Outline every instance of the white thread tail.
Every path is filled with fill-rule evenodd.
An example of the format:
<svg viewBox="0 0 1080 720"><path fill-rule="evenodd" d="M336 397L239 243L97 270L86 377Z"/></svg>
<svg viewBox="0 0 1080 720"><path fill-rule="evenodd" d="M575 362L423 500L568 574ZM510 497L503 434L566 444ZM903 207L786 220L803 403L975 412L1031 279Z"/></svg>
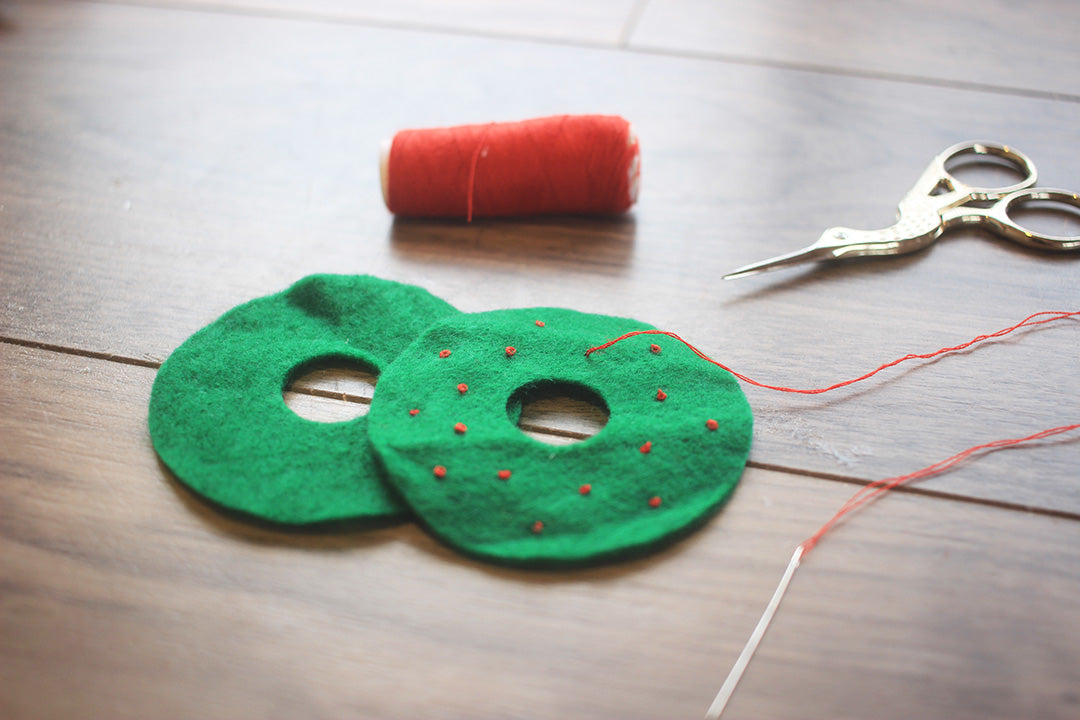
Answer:
<svg viewBox="0 0 1080 720"><path fill-rule="evenodd" d="M801 543L795 551L777 587L749 639L705 715L705 720L718 720L754 654L775 614L796 570L799 566L804 551Z"/></svg>

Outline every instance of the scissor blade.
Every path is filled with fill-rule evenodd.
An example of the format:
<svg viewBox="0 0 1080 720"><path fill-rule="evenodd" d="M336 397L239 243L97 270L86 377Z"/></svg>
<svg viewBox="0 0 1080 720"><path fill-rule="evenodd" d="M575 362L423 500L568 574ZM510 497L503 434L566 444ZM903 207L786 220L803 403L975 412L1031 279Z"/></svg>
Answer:
<svg viewBox="0 0 1080 720"><path fill-rule="evenodd" d="M725 280L753 275L786 267L827 259L834 257L832 251L815 244L800 250L741 267L723 276Z"/></svg>

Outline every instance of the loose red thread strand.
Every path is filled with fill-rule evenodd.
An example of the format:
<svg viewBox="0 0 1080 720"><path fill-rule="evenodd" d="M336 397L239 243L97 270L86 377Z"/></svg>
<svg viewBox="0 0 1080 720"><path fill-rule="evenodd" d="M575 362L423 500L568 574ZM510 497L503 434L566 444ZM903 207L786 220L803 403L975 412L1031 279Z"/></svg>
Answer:
<svg viewBox="0 0 1080 720"><path fill-rule="evenodd" d="M756 626L705 715L706 720L717 720L721 715L762 640L789 586L794 574L807 554L842 517L901 484L941 472L984 450L990 451L1034 441L1075 430L1080 428L1079 423L1045 430L1020 438L999 440L971 447L951 457L912 473L871 483L858 491L838 512L815 533L797 546L780 581Z"/></svg>
<svg viewBox="0 0 1080 720"><path fill-rule="evenodd" d="M1005 336L1021 328L1044 324L1080 315L1080 311L1042 311L1030 315L1015 324L992 333L978 336L967 342L928 353L912 353L882 365L871 371L852 379L839 382L823 388L801 389L765 384L752 379L711 358L675 333L659 330L645 330L629 332L613 340L585 351L586 356L634 336L658 334L668 336L684 344L699 357L731 373L741 380L755 386L788 393L820 394L865 380L884 370L909 360L933 358L945 354L962 350L987 340ZM1080 424L1071 424L1045 430L1025 437L998 440L974 446L914 472L869 483L853 495L831 519L799 546L803 556L811 550L831 528L835 526L843 517L887 492L906 483L942 472L962 462L969 457L980 452L1018 445L1078 429ZM711 429L715 428L711 419L706 425ZM654 352L655 345L650 345L650 350Z"/></svg>
<svg viewBox="0 0 1080 720"><path fill-rule="evenodd" d="M860 376L822 388L802 389L771 385L754 380L713 359L675 333L661 330L642 330L630 332L601 345L590 348L584 352L587 357L597 351L608 348L626 339L639 335L666 335L684 344L700 358L729 372L737 378L749 384L762 388L784 392L803 394L819 394L857 383L873 376L884 370L913 359L929 359L945 354L962 350L987 340L1001 337L1024 327L1039 325L1080 315L1080 311L1041 311L1033 314L1016 324L989 334L978 336L967 342L955 346L942 348L933 352L920 354L909 354L880 366Z"/></svg>
<svg viewBox="0 0 1080 720"><path fill-rule="evenodd" d="M975 454L1023 444L1080 429L1080 423L1047 429L1024 437L998 440L970 447L948 458L907 474L875 481L864 486L851 497L834 516L819 528L815 533L800 544L803 557L846 515L871 502L882 495L902 485L943 472L955 466Z"/></svg>
<svg viewBox="0 0 1080 720"><path fill-rule="evenodd" d="M846 516L899 486L946 471L977 454L1028 443L1080 429L1080 422L1048 429L1023 437L997 440L970 447L942 460L910 473L872 482L862 487L827 521L812 535L797 546L777 587L747 642L706 713L706 720L717 720L722 713L766 632L795 573L803 558ZM883 370L909 360L918 358L927 359L966 348L992 338L1002 337L1022 327L1042 324L1080 315L1080 312L1045 311L1032 314L1017 324L987 335L981 335L963 344L924 354L910 354L879 367L859 377L823 388L806 390L767 385L738 374L712 359L676 335L661 331L636 331L586 351L586 355L637 334L666 334L683 343L699 357L726 370L745 382L761 387L780 391L808 394L818 394L864 380ZM713 421L708 420L709 428L714 430Z"/></svg>
<svg viewBox="0 0 1080 720"><path fill-rule="evenodd" d="M658 330L645 330L629 332L615 339L585 351L586 356L634 336L658 334L668 336L684 344L699 357L731 373L742 381L755 386L788 393L820 394L865 380L884 370L909 360L934 358L941 355L966 349L981 342L1007 335L1021 328L1039 325L1080 315L1080 311L1042 311L1030 315L1015 324L992 333L978 336L967 342L928 353L912 353L882 365L871 371L852 379L839 382L823 388L801 389L765 384L738 373L725 365L711 358L694 346L674 333ZM846 515L900 485L945 471L977 453L1030 442L1080 428L1080 423L1048 429L1025 437L999 440L977 445L914 472L869 483L853 495L838 512L813 535L800 544L801 555L805 555L820 541L822 537ZM711 419L707 424L710 430L716 428ZM655 352L656 345L650 345L650 350Z"/></svg>

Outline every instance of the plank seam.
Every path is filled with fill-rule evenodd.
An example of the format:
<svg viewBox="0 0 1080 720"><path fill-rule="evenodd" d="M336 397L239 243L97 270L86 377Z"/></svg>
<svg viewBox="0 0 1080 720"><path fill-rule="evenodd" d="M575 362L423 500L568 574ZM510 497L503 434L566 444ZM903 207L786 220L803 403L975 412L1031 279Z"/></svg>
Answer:
<svg viewBox="0 0 1080 720"><path fill-rule="evenodd" d="M898 486L889 493L907 493L942 500L968 503L1006 510L1036 514L1041 516L1080 521L1080 512L1038 507L1021 503L963 495L956 493L913 486ZM863 486L875 481L856 477L798 468L777 464L748 461L746 467L836 482L850 485Z"/></svg>
<svg viewBox="0 0 1080 720"><path fill-rule="evenodd" d="M908 493L943 500L976 504L1005 510L1031 513L1046 517L1080 521L1080 512L1076 512L1040 507L1005 501L963 495L913 486L901 486L891 492ZM78 357L82 357L157 370L163 363L154 360L133 358L117 354L66 347L38 341L7 337L0 337L0 343ZM764 470L852 485L866 485L874 480L851 476L750 460L745 465L749 468ZM362 396L311 388L292 388L290 392L369 405L372 399ZM530 424L521 429L561 437L583 440L592 436L581 432Z"/></svg>
<svg viewBox="0 0 1080 720"><path fill-rule="evenodd" d="M1080 94L1059 92L944 78L937 78L809 63L804 63L732 54L631 45L629 40L637 21L633 8L614 42L594 41L462 28L418 22L394 21L337 14L269 8L235 7L215 4L193 5L166 1L154 2L135 0L72 0L78 2L183 12L255 17L327 24L355 26L456 36L528 42L551 45L598 49L675 58L695 59L734 65L761 67L826 75L883 81L1072 103L1080 103Z"/></svg>

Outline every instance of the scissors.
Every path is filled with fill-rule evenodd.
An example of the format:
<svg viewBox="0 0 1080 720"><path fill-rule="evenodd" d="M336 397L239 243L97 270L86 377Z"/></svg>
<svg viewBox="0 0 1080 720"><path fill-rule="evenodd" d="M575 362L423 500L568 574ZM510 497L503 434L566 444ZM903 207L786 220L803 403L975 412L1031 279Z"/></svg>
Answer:
<svg viewBox="0 0 1080 720"><path fill-rule="evenodd" d="M869 231L838 227L828 228L815 243L801 250L742 267L724 276L728 279L747 276L761 272L811 262L857 257L907 254L927 247L949 229L963 225L979 225L1007 239L1039 249L1059 251L1080 251L1080 235L1058 236L1036 232L1023 227L1010 218L1009 211L1027 203L1042 202L1071 207L1072 211L1080 211L1080 195L1074 192L1053 188L1036 188L1037 172L1032 160L1014 148L996 143L972 141L956 144L935 157L914 186L898 204L898 220L891 228ZM946 168L950 162L968 155L997 157L1014 166L1025 176L1021 181L1004 187L988 188L971 186L954 177Z"/></svg>

